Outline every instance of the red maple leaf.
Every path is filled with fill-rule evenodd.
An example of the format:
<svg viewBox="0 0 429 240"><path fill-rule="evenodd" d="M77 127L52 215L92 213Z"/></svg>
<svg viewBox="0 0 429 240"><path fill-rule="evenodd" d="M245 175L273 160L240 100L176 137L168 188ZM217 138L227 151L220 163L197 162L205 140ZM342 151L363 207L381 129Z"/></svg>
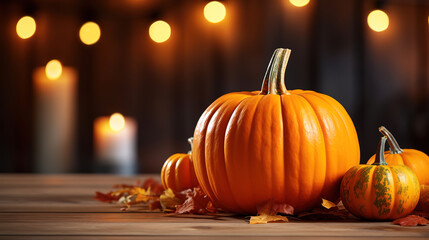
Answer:
<svg viewBox="0 0 429 240"><path fill-rule="evenodd" d="M416 215L408 215L408 216L394 220L392 223L397 225L406 226L423 226L428 224L429 222L427 219Z"/></svg>

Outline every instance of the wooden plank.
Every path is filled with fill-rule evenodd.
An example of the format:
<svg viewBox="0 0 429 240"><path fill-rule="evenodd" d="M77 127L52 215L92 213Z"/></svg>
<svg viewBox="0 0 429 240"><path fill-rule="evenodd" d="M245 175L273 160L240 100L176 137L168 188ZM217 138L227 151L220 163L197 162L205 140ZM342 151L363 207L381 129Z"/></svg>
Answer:
<svg viewBox="0 0 429 240"><path fill-rule="evenodd" d="M319 221L307 222L295 222L259 225L250 225L246 219L239 217L223 217L217 218L205 216L194 216L166 217L159 213L111 213L107 214L99 213L82 214L78 213L34 214L4 214L0 215L0 235L65 235L94 236L98 235L137 236L216 236L220 237L245 236L271 237L272 236L306 237L414 237L429 238L429 226L414 228L405 228L386 222L323 222Z"/></svg>
<svg viewBox="0 0 429 240"><path fill-rule="evenodd" d="M119 206L101 203L91 199L95 191L109 191L113 184L121 183L132 184L138 179L144 180L148 177L154 177L160 179L158 175L143 175L132 177L125 177L110 175L19 175L0 174L0 239L26 239L30 236L34 239L75 239L79 238L116 239L134 239L138 238L173 239L215 239L221 237L231 237L244 239L291 237L306 239L317 237L323 239L339 237L344 238L366 238L370 239L397 238L429 238L429 226L408 228L393 225L389 222L370 222L354 220L356 222L315 221L309 222L293 220L288 223L257 225L248 225L248 218L241 217L225 216L218 217L189 215L173 216L166 216L162 213L150 213L138 208L132 208L130 212L121 212Z"/></svg>
<svg viewBox="0 0 429 240"><path fill-rule="evenodd" d="M137 180L143 181L148 178L153 178L160 182L159 175L155 174L151 175L140 175L128 177L113 175L94 175L84 174L62 175L42 175L20 174L0 174L0 212L120 212L120 207L116 205L101 203L92 199L96 191L107 192L111 190L113 185L121 183L128 184L135 184Z"/></svg>
<svg viewBox="0 0 429 240"><path fill-rule="evenodd" d="M156 213L152 212L122 212L120 213L0 213L0 223L10 223L19 224L23 222L43 222L47 223L52 222L56 222L59 220L66 221L71 224L78 223L106 223L110 222L127 223L148 223L152 222L165 223L212 223L215 221L240 223L249 221L242 217L219 216L197 215L179 215L165 214L160 212Z"/></svg>
<svg viewBox="0 0 429 240"><path fill-rule="evenodd" d="M165 240L183 240L191 239L206 240L213 240L218 239L233 238L237 240L249 240L262 239L258 236L194 236L134 236L109 236L105 235L91 236L70 236L58 235L56 236L31 236L31 239L36 240L48 240L52 239L73 240L79 240L83 239L94 240L115 240L119 239L124 240L140 240L144 239ZM365 240L401 240L418 239L420 238L408 237L366 237ZM0 240L28 240L30 236L0 236ZM330 240L334 239L351 240L356 240L356 237L317 237L317 240ZM315 240L315 237L300 237L294 236L293 239L302 240ZM285 236L269 236L269 240L285 239Z"/></svg>

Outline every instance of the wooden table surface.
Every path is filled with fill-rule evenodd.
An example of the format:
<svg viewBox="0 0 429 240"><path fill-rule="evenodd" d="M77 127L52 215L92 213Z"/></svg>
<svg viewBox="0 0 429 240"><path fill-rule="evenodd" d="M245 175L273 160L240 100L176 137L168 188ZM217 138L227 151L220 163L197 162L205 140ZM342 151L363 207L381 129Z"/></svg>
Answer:
<svg viewBox="0 0 429 240"><path fill-rule="evenodd" d="M118 205L102 203L92 199L95 191L108 192L113 184L122 183L133 184L139 179L150 177L159 178L153 175L143 175L131 177L123 177L112 175L34 175L0 174L0 239L129 239L216 239L222 237L244 239L269 238L273 239L289 237L299 239L330 239L334 238L349 239L363 238L368 239L400 239L423 238L429 239L429 226L417 227L400 227L389 222L347 221L304 221L294 220L287 223L277 223L250 225L246 217L220 217L191 215L167 216L163 213L143 212L139 211L121 212Z"/></svg>

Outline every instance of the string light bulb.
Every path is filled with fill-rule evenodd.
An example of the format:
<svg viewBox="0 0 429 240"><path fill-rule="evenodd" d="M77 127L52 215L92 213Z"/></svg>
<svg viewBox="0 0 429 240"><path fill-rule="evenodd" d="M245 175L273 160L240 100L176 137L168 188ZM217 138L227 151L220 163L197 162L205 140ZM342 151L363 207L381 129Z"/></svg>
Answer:
<svg viewBox="0 0 429 240"><path fill-rule="evenodd" d="M45 73L48 79L52 80L56 80L57 79L61 76L62 72L62 65L60 61L55 59L53 59L47 63L45 69Z"/></svg>
<svg viewBox="0 0 429 240"><path fill-rule="evenodd" d="M81 26L79 33L80 40L85 44L88 45L92 45L99 41L101 35L101 31L99 26L97 23L93 22L87 22Z"/></svg>
<svg viewBox="0 0 429 240"><path fill-rule="evenodd" d="M167 22L160 20L158 20L151 24L149 31L150 38L154 41L158 43L161 43L166 41L170 38L171 34L171 30L170 26Z"/></svg>
<svg viewBox="0 0 429 240"><path fill-rule="evenodd" d="M387 14L383 11L378 9L373 11L368 15L367 20L369 26L373 31L380 32L384 31L388 28L389 24L389 18Z"/></svg>
<svg viewBox="0 0 429 240"><path fill-rule="evenodd" d="M297 7L302 7L307 5L310 1L311 0L289 0L291 4Z"/></svg>
<svg viewBox="0 0 429 240"><path fill-rule="evenodd" d="M34 19L30 16L24 16L18 21L16 27L16 31L18 36L23 39L27 39L34 35L34 34L36 30L36 23Z"/></svg>
<svg viewBox="0 0 429 240"><path fill-rule="evenodd" d="M208 3L207 3L205 7L204 8L204 15L207 21L208 21L212 23L217 23L221 21L225 18L226 14L226 9L224 5L220 2L216 1L212 1Z"/></svg>
<svg viewBox="0 0 429 240"><path fill-rule="evenodd" d="M111 115L109 121L110 128L114 131L121 131L125 126L125 119L122 114L118 113L115 113Z"/></svg>

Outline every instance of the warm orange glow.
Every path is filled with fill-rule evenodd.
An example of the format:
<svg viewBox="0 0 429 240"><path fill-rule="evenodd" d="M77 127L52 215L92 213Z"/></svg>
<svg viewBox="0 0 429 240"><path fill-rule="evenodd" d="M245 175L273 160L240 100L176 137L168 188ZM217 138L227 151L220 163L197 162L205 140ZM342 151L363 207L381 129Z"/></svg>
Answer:
<svg viewBox="0 0 429 240"><path fill-rule="evenodd" d="M291 4L297 7L302 7L306 5L311 1L309 0L289 0Z"/></svg>
<svg viewBox="0 0 429 240"><path fill-rule="evenodd" d="M59 78L61 76L62 72L62 66L61 62L55 59L53 59L46 64L45 71L47 78L51 80L55 80Z"/></svg>
<svg viewBox="0 0 429 240"><path fill-rule="evenodd" d="M101 32L100 28L98 24L94 22L88 22L84 24L83 24L79 32L79 36L82 42L87 45L91 45L96 43L100 38L101 34Z"/></svg>
<svg viewBox="0 0 429 240"><path fill-rule="evenodd" d="M384 11L380 10L373 10L368 16L367 20L369 27L373 30L377 32L379 32L383 31L387 29L389 25L389 18L387 14Z"/></svg>
<svg viewBox="0 0 429 240"><path fill-rule="evenodd" d="M161 43L167 41L170 37L171 33L171 29L168 23L160 20L153 23L152 24L149 29L149 34L152 40L158 43Z"/></svg>
<svg viewBox="0 0 429 240"><path fill-rule="evenodd" d="M113 113L115 114L112 114L109 120L109 124L111 129L114 131L118 131L122 130L125 126L125 120L122 114L118 113Z"/></svg>
<svg viewBox="0 0 429 240"><path fill-rule="evenodd" d="M206 4L206 5L204 9L204 15L207 21L211 22L212 23L217 23L221 21L225 18L226 14L226 10L225 6L221 3L217 1L213 1Z"/></svg>
<svg viewBox="0 0 429 240"><path fill-rule="evenodd" d="M36 30L36 23L34 19L32 17L28 16L24 16L17 22L16 29L17 34L20 38L25 39L29 38L34 35L34 34Z"/></svg>

